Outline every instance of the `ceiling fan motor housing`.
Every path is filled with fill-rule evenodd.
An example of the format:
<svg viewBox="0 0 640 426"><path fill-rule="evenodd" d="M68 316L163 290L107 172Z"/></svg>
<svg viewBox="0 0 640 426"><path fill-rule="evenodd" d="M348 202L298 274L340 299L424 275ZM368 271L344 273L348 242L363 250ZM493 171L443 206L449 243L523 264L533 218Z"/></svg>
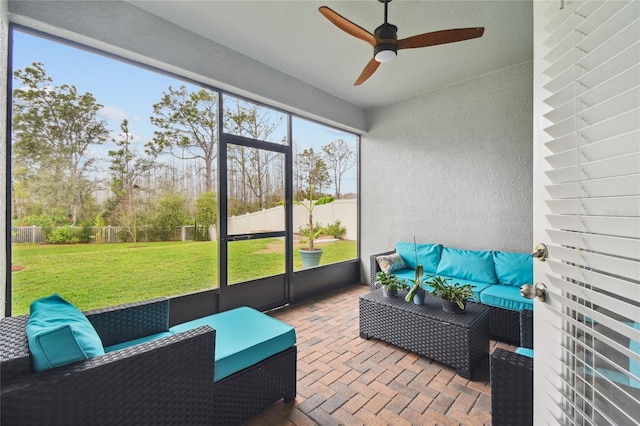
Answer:
<svg viewBox="0 0 640 426"><path fill-rule="evenodd" d="M385 23L376 28L374 35L375 35L376 39L384 41L374 47L374 56L377 56L379 52L386 51L392 51L397 56L397 26L387 23ZM387 42L391 40L394 42Z"/></svg>

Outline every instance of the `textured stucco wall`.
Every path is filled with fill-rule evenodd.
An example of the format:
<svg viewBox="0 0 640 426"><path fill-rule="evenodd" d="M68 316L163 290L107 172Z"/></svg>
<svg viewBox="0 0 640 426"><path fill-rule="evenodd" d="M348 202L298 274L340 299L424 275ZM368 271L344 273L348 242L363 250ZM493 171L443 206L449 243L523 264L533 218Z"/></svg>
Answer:
<svg viewBox="0 0 640 426"><path fill-rule="evenodd" d="M518 251L529 251L532 244L532 62L508 68L389 106L368 111L370 131L361 138L361 256L364 281L368 281L370 255L392 249L397 241L412 241L414 235L418 242L438 242L450 247Z"/></svg>
<svg viewBox="0 0 640 426"><path fill-rule="evenodd" d="M8 42L8 10L6 0L0 0L0 75L7 76ZM5 244L7 233L5 224L7 218L6 189L6 173L0 173L0 214L3 225L0 228L0 240ZM6 296L7 254L4 248L0 251L0 281L0 318L4 317ZM3 95L0 104L0 129L6 129L7 95L7 81L5 77L0 80L0 91ZM6 164L7 154L7 136L4 130L0 132L0 164Z"/></svg>

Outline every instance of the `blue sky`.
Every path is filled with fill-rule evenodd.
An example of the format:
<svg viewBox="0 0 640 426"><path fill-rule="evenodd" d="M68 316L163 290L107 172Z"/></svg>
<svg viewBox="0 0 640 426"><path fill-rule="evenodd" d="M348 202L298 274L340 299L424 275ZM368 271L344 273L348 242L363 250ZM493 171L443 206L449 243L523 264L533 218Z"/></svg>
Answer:
<svg viewBox="0 0 640 426"><path fill-rule="evenodd" d="M134 143L141 152L143 145L152 139L154 127L150 124L149 119L153 112L151 107L160 100L163 92L170 86L177 87L184 85L191 91L198 91L200 87L178 79L144 69L97 54L15 30L13 34L13 70L21 69L35 62L42 62L48 76L52 78L54 85L70 84L75 85L79 93L90 92L103 107L100 112L100 118L104 119L112 132L119 133L119 126L124 118L128 119L130 132L134 137ZM321 146L339 138L354 144L357 139L355 135L300 119L294 119L293 126L295 142L302 148L312 146L319 152ZM356 170L355 166L343 183L343 187L355 192ZM287 133L284 122L274 139L279 140ZM115 147L109 140L100 150L106 157L106 151ZM18 83L14 81L14 90Z"/></svg>

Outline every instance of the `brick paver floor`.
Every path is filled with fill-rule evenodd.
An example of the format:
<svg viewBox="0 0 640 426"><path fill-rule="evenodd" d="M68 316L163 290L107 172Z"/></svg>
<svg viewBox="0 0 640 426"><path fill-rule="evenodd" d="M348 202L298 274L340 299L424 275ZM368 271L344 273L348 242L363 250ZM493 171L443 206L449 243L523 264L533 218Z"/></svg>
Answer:
<svg viewBox="0 0 640 426"><path fill-rule="evenodd" d="M297 334L298 357L297 374L297 398L288 404L281 401L262 414L249 420L247 425L348 425L491 425L488 357L486 365L481 367L472 381L459 377L452 368L378 340L366 340L359 337L358 297L369 291L369 286L357 285L333 294L272 312L271 315L294 326ZM490 350L500 347L514 350L514 346L492 341Z"/></svg>

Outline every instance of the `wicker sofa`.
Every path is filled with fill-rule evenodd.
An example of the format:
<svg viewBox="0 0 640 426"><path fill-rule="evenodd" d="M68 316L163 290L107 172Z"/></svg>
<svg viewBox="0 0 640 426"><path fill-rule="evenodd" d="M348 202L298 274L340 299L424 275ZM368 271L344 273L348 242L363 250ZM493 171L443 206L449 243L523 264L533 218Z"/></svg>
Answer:
<svg viewBox="0 0 640 426"><path fill-rule="evenodd" d="M279 399L292 400L296 394L296 345L214 382L216 349L217 331L208 325L196 326L173 333L169 330L169 299L156 299L84 313L105 346L122 345L122 348L85 360L39 372L34 372L26 332L27 316L2 318L0 324L1 424L26 424L69 425L73 424L100 425L105 424L134 425L181 424L237 424L267 408ZM143 343L126 344L138 340Z"/></svg>
<svg viewBox="0 0 640 426"><path fill-rule="evenodd" d="M425 279L431 274L452 278L452 282L468 283L474 285L476 300L490 308L489 320L491 338L518 345L520 344L520 311L533 308L533 302L520 296L519 288L523 284L532 283L533 266L531 258L528 254L499 251L476 251L445 247L440 244L417 244L406 242L398 242L394 250L370 256L370 282L372 291L379 287L376 281L376 274L382 270L381 263L400 279L414 279L416 263L424 266ZM423 284L424 289L430 290L430 286Z"/></svg>

